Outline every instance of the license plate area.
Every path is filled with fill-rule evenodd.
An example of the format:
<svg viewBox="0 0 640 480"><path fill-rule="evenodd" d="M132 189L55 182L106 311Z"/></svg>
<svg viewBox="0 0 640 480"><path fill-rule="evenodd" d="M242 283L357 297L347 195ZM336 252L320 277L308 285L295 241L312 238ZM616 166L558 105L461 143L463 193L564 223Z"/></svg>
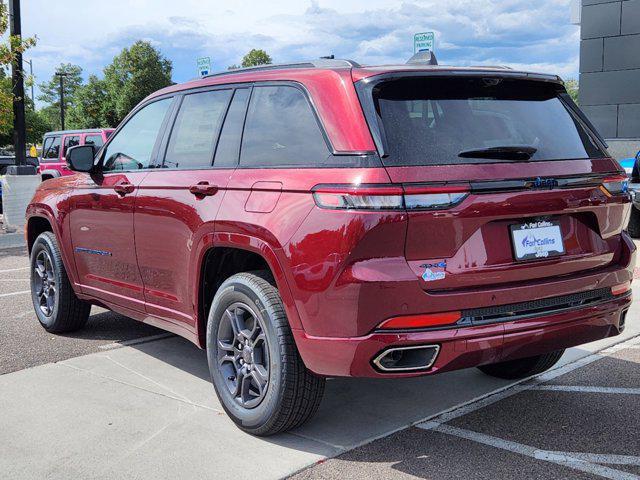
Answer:
<svg viewBox="0 0 640 480"><path fill-rule="evenodd" d="M509 225L515 261L525 261L541 259L558 256L565 253L560 222L556 221L541 220Z"/></svg>

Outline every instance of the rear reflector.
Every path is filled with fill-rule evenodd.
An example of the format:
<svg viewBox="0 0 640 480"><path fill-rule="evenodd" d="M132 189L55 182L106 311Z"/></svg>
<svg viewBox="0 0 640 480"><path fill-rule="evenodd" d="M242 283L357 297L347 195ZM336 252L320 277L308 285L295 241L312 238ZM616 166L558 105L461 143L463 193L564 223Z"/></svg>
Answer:
<svg viewBox="0 0 640 480"><path fill-rule="evenodd" d="M431 327L449 325L456 323L461 317L461 311L454 311L450 312L394 317L381 323L378 328L383 329L410 329Z"/></svg>
<svg viewBox="0 0 640 480"><path fill-rule="evenodd" d="M440 209L449 208L459 203L468 195L470 190L468 185L443 185L409 185L404 187L397 185L318 185L313 190L314 200L319 207L331 209L382 210Z"/></svg>
<svg viewBox="0 0 640 480"><path fill-rule="evenodd" d="M611 293L614 295L621 295L631 290L631 282L629 281L624 283L611 287Z"/></svg>
<svg viewBox="0 0 640 480"><path fill-rule="evenodd" d="M604 179L601 187L601 191L609 197L613 195L617 195L629 192L628 191L628 178L625 176L617 176Z"/></svg>

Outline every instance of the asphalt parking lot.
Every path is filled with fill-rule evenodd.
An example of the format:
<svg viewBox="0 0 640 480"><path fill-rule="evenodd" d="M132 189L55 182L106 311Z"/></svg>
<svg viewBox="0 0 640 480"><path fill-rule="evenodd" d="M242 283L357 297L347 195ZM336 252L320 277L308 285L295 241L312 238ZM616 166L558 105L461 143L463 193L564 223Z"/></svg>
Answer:
<svg viewBox="0 0 640 480"><path fill-rule="evenodd" d="M34 317L28 290L28 261L24 248L0 249L0 470L2 478L222 478L233 468L237 478L379 478L562 478L640 478L640 417L637 413L640 388L640 300L636 300L629 314L627 330L621 336L568 350L555 370L521 384L487 377L474 369L408 380L330 379L319 413L306 425L290 433L267 439L252 438L238 430L225 416L209 381L205 354L187 341L96 307L85 330L67 336L52 336L42 330ZM635 297L640 298L640 282L635 282Z"/></svg>

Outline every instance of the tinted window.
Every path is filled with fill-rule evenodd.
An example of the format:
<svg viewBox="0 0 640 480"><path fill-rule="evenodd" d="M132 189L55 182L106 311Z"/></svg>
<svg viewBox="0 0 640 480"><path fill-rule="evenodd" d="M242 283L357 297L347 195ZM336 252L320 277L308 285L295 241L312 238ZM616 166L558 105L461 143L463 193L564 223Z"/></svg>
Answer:
<svg viewBox="0 0 640 480"><path fill-rule="evenodd" d="M450 164L513 161L508 154L494 159L482 151L494 147L532 147L530 161L585 158L605 156L582 126L569 112L559 98L556 86L540 82L475 78L407 78L381 84L373 89L374 102L384 128L388 156L382 160L388 166ZM475 152L472 156L484 155L486 158L468 158L469 151ZM459 155L465 151L465 159Z"/></svg>
<svg viewBox="0 0 640 480"><path fill-rule="evenodd" d="M330 154L314 114L302 91L292 86L264 86L266 87L254 87L248 110L241 151L241 165L250 166L284 166L293 165L310 166L323 163Z"/></svg>
<svg viewBox="0 0 640 480"><path fill-rule="evenodd" d="M104 154L103 171L123 170L132 170L148 168L159 131L172 100L168 98L151 103L144 107L133 116L127 122L113 138L106 148Z"/></svg>
<svg viewBox="0 0 640 480"><path fill-rule="evenodd" d="M217 167L226 167L230 166L235 167L238 163L238 159L247 103L250 91L249 89L237 89L234 94L233 99L227 113L216 151L214 165Z"/></svg>
<svg viewBox="0 0 640 480"><path fill-rule="evenodd" d="M64 140L63 154L61 155L64 157L68 148L79 145L80 143L80 136L66 136Z"/></svg>
<svg viewBox="0 0 640 480"><path fill-rule="evenodd" d="M51 145L53 141L53 137L46 137L44 140L42 150L42 154L41 154L43 158L46 156L47 152Z"/></svg>
<svg viewBox="0 0 640 480"><path fill-rule="evenodd" d="M53 140L48 149L44 152L43 158L52 159L57 159L59 158L61 142L61 137L57 136L58 137L53 137Z"/></svg>
<svg viewBox="0 0 640 480"><path fill-rule="evenodd" d="M220 128L233 90L219 90L185 95L173 127L164 162L164 167L187 169L211 166L213 159L213 155Z"/></svg>
<svg viewBox="0 0 640 480"><path fill-rule="evenodd" d="M103 144L102 136L100 135L87 135L85 138L85 145L93 145L97 147L98 148L100 148Z"/></svg>

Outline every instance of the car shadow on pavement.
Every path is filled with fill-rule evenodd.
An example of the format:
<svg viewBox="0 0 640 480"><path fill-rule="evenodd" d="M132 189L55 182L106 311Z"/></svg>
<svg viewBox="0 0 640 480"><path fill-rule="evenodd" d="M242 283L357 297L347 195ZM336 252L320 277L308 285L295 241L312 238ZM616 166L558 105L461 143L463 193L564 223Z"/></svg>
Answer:
<svg viewBox="0 0 640 480"><path fill-rule="evenodd" d="M508 381L488 377L473 369L431 376L401 379L335 378L327 380L325 392L319 411L308 423L290 432L295 436L316 441L331 447L335 452L356 446L373 438L388 434L452 406L462 401L473 398L508 384ZM172 388L187 390L199 398L203 395L216 397L210 381L206 353L182 338L175 337L170 339L132 345L137 350L201 380L197 385L185 385L195 381L184 377L184 385L172 384ZM153 370L158 374L173 375L174 373L157 366ZM278 437L271 437L268 441L279 443ZM304 449L308 447L303 441L300 446ZM154 377L157 382L163 379Z"/></svg>

